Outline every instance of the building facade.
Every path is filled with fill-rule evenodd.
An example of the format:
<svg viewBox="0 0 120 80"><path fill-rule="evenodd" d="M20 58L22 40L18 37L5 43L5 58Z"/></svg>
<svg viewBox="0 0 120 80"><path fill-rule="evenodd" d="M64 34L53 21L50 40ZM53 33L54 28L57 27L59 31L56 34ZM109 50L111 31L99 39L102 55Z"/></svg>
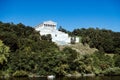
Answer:
<svg viewBox="0 0 120 80"><path fill-rule="evenodd" d="M77 37L73 37L75 38L69 36L68 34L57 30L57 23L52 21L46 21L42 23L35 27L36 32L37 31L40 31L40 35L44 35L51 34L52 40L54 42L58 44L59 45L64 45L72 43L70 42L73 41L73 38L75 43L77 43L79 42L79 38Z"/></svg>

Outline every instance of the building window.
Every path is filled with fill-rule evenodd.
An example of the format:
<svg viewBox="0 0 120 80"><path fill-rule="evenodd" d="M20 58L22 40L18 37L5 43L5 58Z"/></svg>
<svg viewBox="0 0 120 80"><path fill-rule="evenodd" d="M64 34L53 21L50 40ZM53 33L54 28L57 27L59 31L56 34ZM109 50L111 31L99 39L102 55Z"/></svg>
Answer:
<svg viewBox="0 0 120 80"><path fill-rule="evenodd" d="M55 37L57 37L57 34L55 34Z"/></svg>

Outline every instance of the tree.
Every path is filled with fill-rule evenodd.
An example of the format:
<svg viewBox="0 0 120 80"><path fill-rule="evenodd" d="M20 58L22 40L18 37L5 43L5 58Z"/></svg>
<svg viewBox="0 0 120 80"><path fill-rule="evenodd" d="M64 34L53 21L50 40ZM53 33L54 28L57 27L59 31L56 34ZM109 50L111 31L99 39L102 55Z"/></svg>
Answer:
<svg viewBox="0 0 120 80"><path fill-rule="evenodd" d="M60 26L58 30L62 32L63 32L67 33L68 31L61 26Z"/></svg>
<svg viewBox="0 0 120 80"><path fill-rule="evenodd" d="M51 42L52 40L51 34L46 34L48 35L43 35L42 34L41 39L44 40Z"/></svg>
<svg viewBox="0 0 120 80"><path fill-rule="evenodd" d="M113 59L114 57L114 60L115 67L120 67L120 55L119 54L115 54L117 55L114 55Z"/></svg>
<svg viewBox="0 0 120 80"><path fill-rule="evenodd" d="M1 66L6 62L7 62L8 59L7 59L9 55L9 47L3 44L1 40L0 41L0 70L2 67Z"/></svg>
<svg viewBox="0 0 120 80"><path fill-rule="evenodd" d="M90 28L86 29L83 28L79 29L72 30L74 31L72 33L75 35L83 37L82 38L82 43L85 44L85 43L90 44L88 45L92 48L96 48L101 51L109 53L113 53L114 51L116 46L119 47L120 39L119 33L115 33L110 30L102 29L100 30L99 28L93 29L95 28Z"/></svg>
<svg viewBox="0 0 120 80"><path fill-rule="evenodd" d="M102 71L108 69L106 68L110 68L113 67L114 63L113 64L113 60L110 56L106 55L105 54L105 53L99 51L95 52L92 56L93 60L93 64L95 73L100 73Z"/></svg>

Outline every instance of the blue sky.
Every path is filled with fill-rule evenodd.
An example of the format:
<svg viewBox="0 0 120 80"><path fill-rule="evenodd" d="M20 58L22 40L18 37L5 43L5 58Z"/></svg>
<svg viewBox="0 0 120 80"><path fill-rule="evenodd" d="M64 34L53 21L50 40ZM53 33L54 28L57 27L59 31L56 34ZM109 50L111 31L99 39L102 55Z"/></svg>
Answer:
<svg viewBox="0 0 120 80"><path fill-rule="evenodd" d="M52 20L58 23L58 27L61 26L66 29L68 30L72 30L76 28L87 28L91 27L95 28L97 27L101 29L101 28L110 29L114 31L120 32L120 0L0 0L0 21L5 22L12 22L16 24L21 22L22 23L33 27L44 21L51 20Z"/></svg>

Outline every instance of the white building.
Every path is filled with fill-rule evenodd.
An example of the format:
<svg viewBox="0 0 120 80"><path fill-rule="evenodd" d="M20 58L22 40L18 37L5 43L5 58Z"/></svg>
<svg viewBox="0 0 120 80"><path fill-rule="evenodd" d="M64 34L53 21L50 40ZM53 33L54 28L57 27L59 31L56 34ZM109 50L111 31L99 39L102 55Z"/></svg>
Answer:
<svg viewBox="0 0 120 80"><path fill-rule="evenodd" d="M71 37L67 34L63 32L59 31L58 31L56 27L57 27L57 23L52 21L46 21L42 23L35 27L36 32L37 31L40 31L40 35L41 35L51 34L52 38L52 41L58 44L59 45L65 45L71 43L71 40L73 40L73 37ZM75 42L75 43L79 42L79 38L77 37L74 38Z"/></svg>

